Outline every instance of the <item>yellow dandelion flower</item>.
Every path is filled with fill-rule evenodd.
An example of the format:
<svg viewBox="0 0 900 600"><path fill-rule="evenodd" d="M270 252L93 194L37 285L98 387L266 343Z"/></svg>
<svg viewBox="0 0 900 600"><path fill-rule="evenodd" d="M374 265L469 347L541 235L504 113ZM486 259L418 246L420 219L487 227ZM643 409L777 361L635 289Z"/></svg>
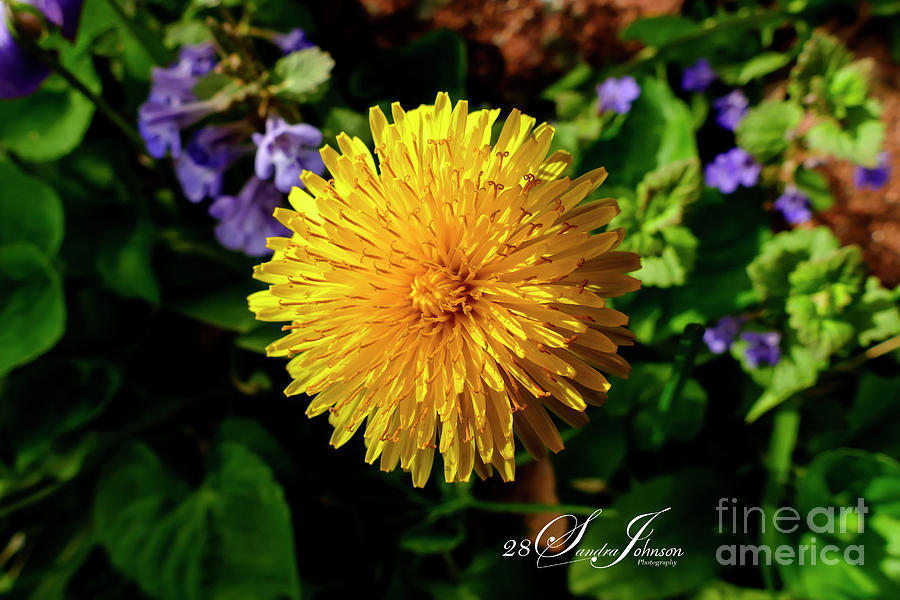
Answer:
<svg viewBox="0 0 900 600"><path fill-rule="evenodd" d="M249 297L250 309L263 321L291 321L282 329L291 332L267 348L268 355L292 357L286 367L293 380L284 393L314 395L306 415L328 413L334 431L330 444L341 447L363 426L367 463L380 459L381 470L409 469L415 486L425 485L437 450L442 454L446 481L467 481L473 471L486 478L495 466L504 480L514 479L515 434L535 457L564 447L548 410L575 427L587 423L586 405L601 405L611 384L594 367L624 378L631 367L616 354L617 346L634 342L624 314L606 307L605 299L639 289L640 282L626 273L640 268L639 255L615 250L625 235L621 229L590 235L619 212L613 198L579 204L605 179L605 169L596 169L574 180L559 177L572 159L563 151L548 155L554 128L513 110L493 146L490 133L500 110L469 111L466 100L453 105L443 92L434 103L406 112L396 103L392 105L393 125L377 106L369 110L375 157L360 139L341 134L337 139L340 152L327 145L320 152L333 178L329 181L307 171L301 177L307 191L294 187L289 198L294 210L276 209L274 216L294 233L292 238L269 238L273 259L256 267L254 277L272 285Z"/></svg>

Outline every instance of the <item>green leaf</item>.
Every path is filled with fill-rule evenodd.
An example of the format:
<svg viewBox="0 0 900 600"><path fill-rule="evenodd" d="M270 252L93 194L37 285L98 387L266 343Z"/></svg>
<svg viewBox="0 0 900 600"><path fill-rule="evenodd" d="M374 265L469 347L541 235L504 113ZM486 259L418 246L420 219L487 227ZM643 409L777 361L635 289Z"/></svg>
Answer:
<svg viewBox="0 0 900 600"><path fill-rule="evenodd" d="M838 249L839 243L830 230L824 226L809 230L801 229L779 233L761 247L759 255L747 266L747 272L755 288L763 299L787 298L790 292L789 275L800 262L811 259L817 260L828 257Z"/></svg>
<svg viewBox="0 0 900 600"><path fill-rule="evenodd" d="M757 383L764 387L763 392L750 408L745 418L748 423L754 421L795 394L814 385L818 378L818 373L824 366L822 362L810 349L787 340L782 342L782 352L779 362L773 366L751 367L746 361L746 343L739 340L732 345L731 352L734 357L741 361L745 369ZM783 345L787 345L786 351Z"/></svg>
<svg viewBox="0 0 900 600"><path fill-rule="evenodd" d="M785 305L790 325L797 333L798 340L805 345L817 356L824 358L836 352L855 338L854 327L842 317L843 310L861 293L865 270L860 249L854 245L839 249L827 258L800 262L788 277L791 291Z"/></svg>
<svg viewBox="0 0 900 600"><path fill-rule="evenodd" d="M700 26L692 20L679 16L656 16L636 20L621 32L620 37L623 41L639 41L649 46L660 46L701 30Z"/></svg>
<svg viewBox="0 0 900 600"><path fill-rule="evenodd" d="M49 455L57 439L78 430L101 414L118 390L121 382L121 374L107 362L83 359L60 359L48 357L9 375L1 396L0 417L4 453L15 457L14 467L19 472L26 471Z"/></svg>
<svg viewBox="0 0 900 600"><path fill-rule="evenodd" d="M160 304L160 294L152 264L154 237L153 224L147 219L139 219L131 229L125 224L103 233L95 264L96 270L106 287L125 298L141 298L153 304Z"/></svg>
<svg viewBox="0 0 900 600"><path fill-rule="evenodd" d="M277 474L288 474L291 468L291 458L285 450L259 422L251 419L239 418L229 418L220 423L215 440L220 444L233 443L241 445L261 458Z"/></svg>
<svg viewBox="0 0 900 600"><path fill-rule="evenodd" d="M723 581L716 581L704 587L694 596L690 600L794 600L786 594L760 589L750 588L740 588Z"/></svg>
<svg viewBox="0 0 900 600"><path fill-rule="evenodd" d="M215 72L211 72L199 79L193 90L197 99L202 101L210 99L230 85L234 83L233 79L227 75Z"/></svg>
<svg viewBox="0 0 900 600"><path fill-rule="evenodd" d="M35 245L25 242L15 242L0 246L0 323L4 323L0 330L0 376L15 367L28 362L52 348L63 334L65 327L65 305L60 277L44 253Z"/></svg>
<svg viewBox="0 0 900 600"><path fill-rule="evenodd" d="M841 68L829 79L826 98L833 111L834 116L840 119L846 117L848 107L861 106L867 101L868 87L868 73L871 69L872 61L857 61Z"/></svg>
<svg viewBox="0 0 900 600"><path fill-rule="evenodd" d="M701 187L699 162L696 158L673 162L647 174L637 187L637 193L634 199L627 195L620 198L621 213L612 221L612 227L624 227L629 233L622 245L622 249L636 251L642 255L642 268L635 275L647 286L669 287L673 285L683 285L693 265L698 242L688 228L678 225L682 222L684 207L699 199Z"/></svg>
<svg viewBox="0 0 900 600"><path fill-rule="evenodd" d="M864 347L874 342L896 335L900 334L900 311L897 304L897 298L900 288L893 293L885 289L877 278L873 276L866 278L864 293L850 308L847 317L853 325L854 331L858 337L858 344Z"/></svg>
<svg viewBox="0 0 900 600"><path fill-rule="evenodd" d="M859 450L841 449L822 453L801 471L797 481L797 509L802 516L834 506L832 513L818 514L816 522L824 531L810 531L805 527L789 539L790 544L811 544L813 536L818 549L832 544L839 549L830 554L839 561L829 566L822 563L800 565L796 563L781 566L780 570L789 592L799 597L847 600L892 598L900 596L900 578L895 567L900 560L900 467L894 458ZM856 565L846 560L846 549L851 546L862 547L864 561ZM861 498L867 512L843 512L842 508L856 508Z"/></svg>
<svg viewBox="0 0 900 600"><path fill-rule="evenodd" d="M636 272L632 274L642 281L643 286L654 286L662 288L684 285L693 266L697 253L698 241L687 227L672 225L662 231L662 238L665 244L659 254L655 256L642 256L641 262L642 268Z"/></svg>
<svg viewBox="0 0 900 600"><path fill-rule="evenodd" d="M805 42L797 59L797 63L791 71L788 89L790 96L795 100L804 104L811 103L824 98L827 87L827 83L836 72L851 63L852 55L835 38L816 30L809 39Z"/></svg>
<svg viewBox="0 0 900 600"><path fill-rule="evenodd" d="M158 458L146 445L134 444L121 451L115 462L101 475L94 504L94 515L98 536L116 567L135 580L148 595L165 600L190 600L203 598L276 600L282 598L299 599L300 588L297 576L290 513L281 488L273 478L270 470L259 458L237 443L223 443L214 449L210 470L200 487L190 491L185 483L171 476Z"/></svg>
<svg viewBox="0 0 900 600"><path fill-rule="evenodd" d="M880 108L875 101L870 101L866 106L848 108L846 118L842 124L835 120L827 117L811 127L806 133L804 137L810 149L821 154L839 159L845 159L864 166L875 166L885 138L885 124L880 118Z"/></svg>
<svg viewBox="0 0 900 600"><path fill-rule="evenodd" d="M717 68L717 73L723 81L731 85L742 86L753 80L765 76L787 65L793 59L793 53L787 52L766 51L755 55L744 63Z"/></svg>
<svg viewBox="0 0 900 600"><path fill-rule="evenodd" d="M541 94L541 99L554 101L560 93L571 92L585 84L594 76L594 72L591 66L585 62L580 62L562 77L547 88Z"/></svg>
<svg viewBox="0 0 900 600"><path fill-rule="evenodd" d="M575 172L604 165L610 173L604 187L634 189L647 173L674 162L698 157L690 110L686 104L675 96L666 82L651 77L640 80L641 94L635 102L615 138L599 140L584 150L578 165L572 165Z"/></svg>
<svg viewBox="0 0 900 600"><path fill-rule="evenodd" d="M246 334L255 329L259 324L248 309L247 296L258 290L252 281L247 283L226 285L200 293L196 292L190 296L177 299L168 304L168 307L179 313L189 317L221 328Z"/></svg>
<svg viewBox="0 0 900 600"><path fill-rule="evenodd" d="M0 101L0 145L16 154L24 160L39 162L55 160L69 153L79 145L87 130L94 113L94 105L79 92L73 89L58 75L54 74L47 80L39 91L28 98ZM94 93L100 93L101 82L93 67L91 57L88 53L78 54L73 47L64 46L60 53L60 61Z"/></svg>
<svg viewBox="0 0 900 600"><path fill-rule="evenodd" d="M325 116L323 130L326 140L333 138L338 134L343 132L352 137L358 137L368 146L372 146L372 135L367 116L346 107L332 107Z"/></svg>
<svg viewBox="0 0 900 600"><path fill-rule="evenodd" d="M621 518L599 518L592 521L577 548L600 549L606 544L611 547L625 548L628 541L625 530L630 520L639 515L670 509L654 519L645 534L653 529L647 540L648 548L681 548L683 553L672 568L654 568L637 564L637 558L631 555L609 568L599 568L584 557L571 565L569 571L569 589L574 594L609 600L648 600L679 597L711 579L718 565L710 557L715 555L716 541L711 527L708 507L714 505L716 479L711 473L698 469L685 469L638 484L627 493L618 497L612 507Z"/></svg>
<svg viewBox="0 0 900 600"><path fill-rule="evenodd" d="M816 171L810 170L800 166L794 173L794 184L798 189L809 197L813 209L817 211L821 211L829 209L834 204L834 199L827 181L825 177Z"/></svg>
<svg viewBox="0 0 900 600"><path fill-rule="evenodd" d="M55 190L45 183L22 172L10 162L0 161L0 181L4 182L0 188L0 245L20 241L32 243L48 256L54 256L58 251L63 238L64 226L63 206Z"/></svg>
<svg viewBox="0 0 900 600"><path fill-rule="evenodd" d="M752 154L761 161L766 161L773 158L785 150L789 144L789 138L793 131L799 124L803 114L803 109L794 101L767 101L749 110L746 116L742 119L737 128L736 135L737 144Z"/></svg>
<svg viewBox="0 0 900 600"><path fill-rule="evenodd" d="M330 54L317 47L313 47L297 51L283 57L276 62L273 71L273 82L276 95L295 102L307 102L321 89L322 84L329 80L335 63Z"/></svg>
<svg viewBox="0 0 900 600"><path fill-rule="evenodd" d="M643 363L635 365L629 379L616 382L613 387L614 391L606 408L612 416L623 416L628 414L635 433L634 438L638 447L644 450L657 450L673 439L683 441L692 439L700 430L705 412L707 397L702 387L693 379L683 379L681 393L665 396L667 383L678 374L673 372L673 365L662 363Z"/></svg>

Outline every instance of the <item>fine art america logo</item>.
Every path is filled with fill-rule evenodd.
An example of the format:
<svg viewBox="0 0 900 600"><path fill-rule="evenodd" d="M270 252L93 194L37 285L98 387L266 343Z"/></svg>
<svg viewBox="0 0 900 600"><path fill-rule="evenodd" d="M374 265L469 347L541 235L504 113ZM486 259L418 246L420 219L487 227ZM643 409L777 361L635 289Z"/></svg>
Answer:
<svg viewBox="0 0 900 600"><path fill-rule="evenodd" d="M772 545L719 544L713 559L725 566L787 564L809 565L864 564L864 545L852 544L843 547L817 539L816 534L828 540L864 533L868 509L863 498L858 499L856 506L838 507L815 507L802 514L792 507L781 507L767 511L760 507L746 506L739 508L737 498L721 498L715 508L718 535L739 535L771 539L769 528L783 536L807 532L801 544L794 546L788 544ZM681 546L659 546L652 541L658 519L672 508L667 507L660 510L637 515L626 524L622 537L603 541L602 545L589 547L582 544L590 524L603 513L602 509L596 510L582 522L573 514L562 515L551 520L543 527L534 539L510 540L504 543L502 557L535 557L537 568L561 566L587 561L595 569L608 569L629 560L638 566L675 567L686 553ZM560 535L551 534L573 522L574 526Z"/></svg>
<svg viewBox="0 0 900 600"><path fill-rule="evenodd" d="M579 547L590 523L602 514L602 509L596 510L580 524L574 515L562 515L548 522L537 535L533 543L530 539L518 540L508 540L504 545L504 557L527 557L535 554L538 569L588 561L591 566L598 569L610 568L627 560L635 560L639 566L675 566L684 553L681 547L656 547L651 539L655 529L651 526L658 517L672 508L668 507L661 510L636 516L625 526L625 543L613 545L607 540L601 547L585 548ZM572 519L575 523L574 527L558 537L548 533L558 521Z"/></svg>

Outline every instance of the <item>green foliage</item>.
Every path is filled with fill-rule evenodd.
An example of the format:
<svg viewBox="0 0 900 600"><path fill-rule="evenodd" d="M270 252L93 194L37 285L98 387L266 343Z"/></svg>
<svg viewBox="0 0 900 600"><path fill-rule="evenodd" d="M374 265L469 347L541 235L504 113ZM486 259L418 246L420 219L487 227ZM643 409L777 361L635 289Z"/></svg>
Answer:
<svg viewBox="0 0 900 600"><path fill-rule="evenodd" d="M714 505L714 478L709 472L698 469L687 469L638 484L627 493L620 496L611 508L628 520L642 514L670 509L657 517L652 524L651 548L682 548L685 555L678 559L677 568L656 569L651 578L646 575L646 567L638 566L635 557L631 556L612 568L598 568L585 558L571 565L569 572L569 588L575 594L612 600L649 600L675 597L691 590L708 580L715 574L716 563L708 558L714 554L715 542L709 527L708 506ZM624 547L627 540L620 519L607 519L602 516L591 523L582 543L588 548L602 548L605 543ZM692 531L693 535L685 537L677 532ZM691 498L683 492L691 489Z"/></svg>
<svg viewBox="0 0 900 600"><path fill-rule="evenodd" d="M900 593L900 580L893 569L879 566L894 564L899 560L898 549L900 542L900 511L897 500L900 489L900 466L892 457L855 450L841 449L820 454L806 468L797 483L798 510L803 514L817 507L842 506L857 506L858 499L862 499L869 513L861 516L851 512L843 519L838 510L834 511L835 532L814 533L819 547L829 544L835 545L842 554L847 547L860 546L864 549L863 565L854 565L842 560L835 565L791 565L781 568L790 592L807 597L843 599L892 597ZM810 543L814 534L805 533L799 543ZM826 517L820 516L819 521L824 523Z"/></svg>
<svg viewBox="0 0 900 600"><path fill-rule="evenodd" d="M27 161L52 161L66 155L78 146L87 131L94 113L94 104L66 83L60 75L53 74L38 92L27 98L0 101L0 145ZM93 66L90 54L77 52L75 48L61 44L60 57L62 64L78 77L93 93L101 92L101 82Z"/></svg>
<svg viewBox="0 0 900 600"><path fill-rule="evenodd" d="M803 109L794 101L769 101L764 102L750 110L737 127L736 134L738 145L754 155L757 159L764 161L772 159L787 149L792 133L799 123L803 115Z"/></svg>
<svg viewBox="0 0 900 600"><path fill-rule="evenodd" d="M862 165L872 166L876 164L885 136L885 124L879 119L881 110L875 101L870 101L864 106L854 107L848 110L844 126L832 118L826 117L806 132L805 139L811 149L841 159L846 159Z"/></svg>
<svg viewBox="0 0 900 600"><path fill-rule="evenodd" d="M768 51L756 54L745 62L723 67L718 70L720 77L727 83L739 86L745 85L756 79L763 77L788 65L793 57L793 53Z"/></svg>
<svg viewBox="0 0 900 600"><path fill-rule="evenodd" d="M331 71L334 66L334 61L330 54L316 47L295 51L282 58L275 64L273 72L273 81L276 95L280 96L288 100L300 103L306 102L315 97L316 93L321 93L322 85L329 80Z"/></svg>
<svg viewBox="0 0 900 600"><path fill-rule="evenodd" d="M673 285L683 285L696 257L697 240L688 228L681 226L685 207L699 198L701 185L699 162L696 158L671 163L647 174L637 186L636 198L622 197L619 202L622 212L612 222L611 227L624 227L628 234L621 248L638 252L642 257L642 268L635 274L645 286L669 287Z"/></svg>
<svg viewBox="0 0 900 600"><path fill-rule="evenodd" d="M684 102L675 97L672 91L665 82L652 78L646 78L640 81L641 93L616 136L608 140L602 139L586 148L581 157L581 164L585 166L605 166L610 175L604 185L607 193L623 188L634 188L648 173L675 161L695 158L697 154L696 143L691 126L690 110Z"/></svg>
<svg viewBox="0 0 900 600"><path fill-rule="evenodd" d="M13 242L0 246L0 319L4 323L0 333L0 375L35 358L54 346L64 332L66 312L61 281L49 258L34 244L27 242Z"/></svg>
<svg viewBox="0 0 900 600"><path fill-rule="evenodd" d="M900 595L900 548L897 344L900 293L867 274L859 249L843 246L825 227L774 233L785 221L772 215L770 202L791 184L809 197L815 212L834 206L827 160L873 165L888 134L869 79L876 65L853 54L821 27L857 13L851 2L791 0L770 8L740 3L685 3L681 13L634 20L619 36L646 46L597 70L572 51L570 32L539 40L517 66L507 62L521 40L502 31L487 39L477 18L456 33L429 27L451 16L445 3L423 2L390 14L359 7L337 13L324 4L271 1L86 0L74 44L52 32L37 41L114 111L106 113L55 74L30 98L0 102L0 534L0 594L36 600L116 598L281 600L303 596L470 599L568 595L625 600L887 599ZM642 290L607 302L627 315L638 344L619 349L632 368L629 378L612 377L605 405L589 408L582 428L558 424L566 450L541 462L517 452L517 482L442 483L440 457L424 490L410 489L408 478L360 463L361 435L340 451L327 446L326 423L306 420L307 396L284 397L285 361L258 356L284 332L280 323L259 323L247 309L247 296L262 286L249 278L258 259L224 249L214 236L208 201L185 202L170 157L151 161L142 142L125 137L152 85L151 70L170 65L184 45L211 41L222 63L192 88L199 101L214 99L221 110L180 132L185 143L199 126L236 124L247 147L226 172L222 191L234 195L254 172L251 135L272 113L319 128L330 145L342 131L372 146L367 109L399 101L407 110L432 101L439 90L469 101L469 110L515 107L556 129L550 149L572 152L571 178L605 165L610 177L594 195L618 199L622 211L611 225L627 230L621 249L642 254ZM864 526L831 535L802 530L774 538L778 544L865 544L866 565L774 565L765 569L718 570L714 507L718 497L738 497L744 505L850 506L863 496L871 509ZM683 548L675 567L639 566L633 556L606 570L581 560L553 571L535 568L535 532L558 513L587 514L602 506L578 547L625 546L631 518L669 507L654 523L650 546ZM750 367L740 336L724 357L707 352L701 332L724 316L740 317L743 331L776 331L782 335L778 364ZM703 185L703 165L735 143L764 164L758 185L727 195ZM595 88L605 77L634 76L642 90L628 114L599 113ZM711 122L711 103L730 87L741 87L751 104L734 137ZM897 30L896 1L870 2L866 46ZM702 93L680 89L682 70L702 56L711 62L718 80ZM272 36L300 26L318 46L283 57ZM531 543L529 554L502 555L507 541ZM558 18L551 2L526 22ZM767 543L773 539L749 530L739 543ZM546 73L566 74L547 88Z"/></svg>
<svg viewBox="0 0 900 600"><path fill-rule="evenodd" d="M755 288L774 313L787 318L788 334L783 342L783 357L776 366L754 369L747 367L756 382L766 389L748 414L748 420L753 420L792 395L814 384L818 373L827 366L830 357L858 344L863 345L900 333L900 312L892 295L873 278L866 279L861 253L857 247L839 248L837 241L827 228L780 233L762 247L760 254L747 268ZM736 344L732 352L739 358L743 357L743 344Z"/></svg>
<svg viewBox="0 0 900 600"><path fill-rule="evenodd" d="M214 448L206 477L199 487L192 490L181 480L171 475L149 447L139 444L130 445L101 476L93 509L99 538L116 566L139 583L142 589L154 597L166 600L201 598L257 598L262 599L299 598L300 588L297 578L289 511L281 488L272 477L271 471L258 457L241 445L225 442Z"/></svg>
<svg viewBox="0 0 900 600"><path fill-rule="evenodd" d="M851 63L852 57L843 45L834 38L820 32L814 32L802 47L795 66L792 70L789 85L789 92L792 97L807 104L817 101L825 97L825 91L829 88L831 80L837 72Z"/></svg>
<svg viewBox="0 0 900 600"><path fill-rule="evenodd" d="M694 22L689 19L678 16L658 16L636 20L623 30L620 36L622 40L629 41L636 40L651 46L660 46L688 35L699 31L700 27Z"/></svg>

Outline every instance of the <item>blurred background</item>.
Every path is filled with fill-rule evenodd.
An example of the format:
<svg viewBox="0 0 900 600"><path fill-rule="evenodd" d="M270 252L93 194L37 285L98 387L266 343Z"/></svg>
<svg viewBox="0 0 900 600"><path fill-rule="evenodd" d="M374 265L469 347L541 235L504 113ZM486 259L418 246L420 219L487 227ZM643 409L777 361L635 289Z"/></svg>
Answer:
<svg viewBox="0 0 900 600"><path fill-rule="evenodd" d="M471 599L566 597L630 600L894 599L900 597L900 337L900 177L900 2L893 0L678 1L593 0L425 1L2 0L0 54L0 595L30 599L279 599L349 597ZM516 480L444 484L438 466L422 491L402 472L383 473L365 463L362 436L335 451L328 422L304 416L309 398L281 393L289 381L282 359L265 358L265 346L280 336L280 325L254 321L245 297L264 285L251 279L252 266L266 260L265 238L285 233L271 217L302 168L325 172L315 150L344 130L371 145L367 108L431 103L440 90L475 107L518 108L557 128L553 148L572 152L571 178L603 165L611 174L596 196L618 198L628 249L641 253L643 289L613 302L630 317L637 344L620 351L633 366L582 430L562 426L566 450L542 460L519 453ZM675 567L649 567L630 559L604 570L586 562L538 570L533 541L547 522L564 513L582 520L601 507L579 547L623 546L632 517L670 507L654 524L653 545L684 550ZM719 498L765 509L855 506L861 496L871 512L846 531L819 534L804 524L788 535L767 526L717 532ZM722 544L864 546L864 563L723 565L716 551ZM282 139L282 163L260 164L257 147Z"/></svg>

